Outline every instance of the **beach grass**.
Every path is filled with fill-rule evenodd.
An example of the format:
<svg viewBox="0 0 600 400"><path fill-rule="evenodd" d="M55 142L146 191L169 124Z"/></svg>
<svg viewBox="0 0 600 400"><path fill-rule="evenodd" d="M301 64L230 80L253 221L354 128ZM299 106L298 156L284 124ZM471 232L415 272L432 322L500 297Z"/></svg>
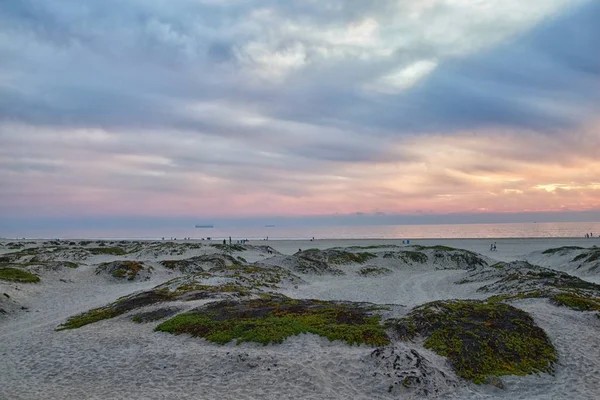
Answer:
<svg viewBox="0 0 600 400"><path fill-rule="evenodd" d="M393 271L389 269L384 267L370 266L365 266L367 267L363 267L358 270L358 274L362 276L374 276L387 275L393 273Z"/></svg>
<svg viewBox="0 0 600 400"><path fill-rule="evenodd" d="M25 270L16 268L8 267L2 267L0 270L0 280L12 282L25 283L36 283L40 282L40 278L36 275Z"/></svg>
<svg viewBox="0 0 600 400"><path fill-rule="evenodd" d="M94 255L105 255L122 256L127 254L127 251L119 247L96 247L98 248L93 248L87 249Z"/></svg>
<svg viewBox="0 0 600 400"><path fill-rule="evenodd" d="M600 311L600 298L584 297L574 293L562 293L554 295L550 298L555 304L568 307L575 310L584 311Z"/></svg>
<svg viewBox="0 0 600 400"><path fill-rule="evenodd" d="M368 310L354 305L315 300L295 300L279 296L275 299L271 298L256 299L240 302L231 302L227 301L212 303L189 312L178 315L157 326L155 330L177 334L186 333L219 344L225 344L234 340L238 343L255 342L264 344L281 343L290 336L306 333L311 333L328 338L331 341L340 340L350 344L365 344L375 346L387 345L389 341L378 315L368 315Z"/></svg>

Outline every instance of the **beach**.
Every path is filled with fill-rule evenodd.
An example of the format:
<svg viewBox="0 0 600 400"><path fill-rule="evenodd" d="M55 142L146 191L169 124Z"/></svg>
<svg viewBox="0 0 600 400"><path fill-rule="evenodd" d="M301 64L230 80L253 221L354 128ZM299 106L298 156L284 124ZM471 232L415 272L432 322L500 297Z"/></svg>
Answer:
<svg viewBox="0 0 600 400"><path fill-rule="evenodd" d="M13 399L165 399L358 399L431 398L460 399L595 399L600 391L600 285L600 238L434 239L404 240L263 240L244 243L198 240L161 241L5 240L0 242L0 270L12 268L37 278L0 279L0 398ZM417 330L410 338L402 337L400 327L415 309L432 301L467 300L529 315L533 327L546 335L557 357L545 367L525 374L485 374L485 379L469 378L444 351L423 345L433 333ZM292 302L295 306L286 311L291 316L301 304L318 314L319 307L340 307L362 321L372 321L363 315L378 315L382 339L355 343L309 332L288 335L280 343L251 341L219 343L200 329L173 334L165 320L222 303L228 307L262 301L263 309ZM92 322L76 317L95 309L108 313ZM518 365L514 371L524 371L528 366ZM434 305L442 310L445 302Z"/></svg>

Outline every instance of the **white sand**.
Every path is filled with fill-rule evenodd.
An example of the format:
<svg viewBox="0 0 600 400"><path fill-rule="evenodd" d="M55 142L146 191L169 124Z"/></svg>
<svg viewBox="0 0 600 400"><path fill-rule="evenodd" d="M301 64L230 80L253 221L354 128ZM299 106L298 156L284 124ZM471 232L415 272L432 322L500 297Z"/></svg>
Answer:
<svg viewBox="0 0 600 400"><path fill-rule="evenodd" d="M152 332L154 324L133 324L125 315L68 331L54 332L55 328L70 316L111 302L120 296L150 288L179 275L158 266L157 260L181 258L213 251L210 247L202 248L182 255L147 255L155 269L149 281L129 283L114 282L94 273L97 263L126 257L97 256L78 268L42 272L40 284L0 283L0 295L8 293L11 304L28 307L0 317L0 399L361 399L412 398L400 389L388 390L394 379L385 360L372 358L373 348L365 346L351 346L312 335L302 335L288 339L282 345L230 344L222 346L184 335L180 336ZM560 361L554 376L502 377L506 390L470 384L456 378L443 358L421 348L429 378L428 387L438 388L438 397L457 399L597 399L600 391L600 320L591 314L553 306L545 299L531 299L514 304L532 314L539 325L546 331L559 353ZM363 278L350 271L344 276L301 276L309 283L296 286L288 285L280 292L292 297L392 303L410 307L437 299L486 297L475 291L482 283L454 285L467 274L461 270L439 270L427 267L420 269L396 269L391 275ZM565 246L589 247L599 241L582 239L497 239L498 252L489 252L490 240L416 240L410 244L445 245L472 250L498 261L533 259L544 249ZM269 245L284 254L292 254L299 249L389 244L402 246L401 241L318 240L314 241L260 241L256 245ZM270 257L265 251L239 253L250 262ZM406 359L399 372L417 371L413 361ZM399 354L410 354L411 343L393 350ZM206 301L177 304L191 309ZM553 265L546 259L546 266L561 269L563 264ZM598 276L587 276L582 278L598 282ZM424 398L425 394L419 391L413 398ZM9 251L0 246L0 255Z"/></svg>

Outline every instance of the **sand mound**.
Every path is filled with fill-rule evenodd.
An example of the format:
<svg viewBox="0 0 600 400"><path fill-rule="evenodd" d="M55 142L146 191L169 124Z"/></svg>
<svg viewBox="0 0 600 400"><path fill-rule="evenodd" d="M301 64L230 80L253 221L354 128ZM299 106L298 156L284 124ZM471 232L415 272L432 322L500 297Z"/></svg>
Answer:
<svg viewBox="0 0 600 400"><path fill-rule="evenodd" d="M369 260L377 257L377 255L367 252L360 252L356 253L335 249L320 250L316 249L311 249L303 251L299 251L293 255L289 256L278 256L267 259L264 263L270 265L280 265L293 271L304 274L323 275L343 275L346 273L338 266L353 264L362 264Z"/></svg>
<svg viewBox="0 0 600 400"><path fill-rule="evenodd" d="M532 265L525 261L517 261L509 263L498 263L488 268L477 271L457 283L460 284L476 282L483 282L487 283L479 288L478 292L493 294L488 300L493 302L504 301L510 301L528 298L545 298L550 299L552 303L558 306L564 306L581 311L595 311L600 312L600 285L592 283L566 273L547 268Z"/></svg>
<svg viewBox="0 0 600 400"><path fill-rule="evenodd" d="M400 250L386 251L379 253L386 262L385 265L391 268L417 268L421 270L425 268L439 270L445 269L466 270L471 270L487 266L491 261L490 259L481 255L468 250L458 249L445 246L416 246L407 246Z"/></svg>
<svg viewBox="0 0 600 400"><path fill-rule="evenodd" d="M120 261L116 261L103 263L98 266L95 271L96 275L105 275L120 281L132 281L149 280L153 270L153 267L144 264L136 261L126 260L122 260Z"/></svg>
<svg viewBox="0 0 600 400"><path fill-rule="evenodd" d="M21 304L9 295L8 293L2 292L0 295L0 320L24 308Z"/></svg>
<svg viewBox="0 0 600 400"><path fill-rule="evenodd" d="M184 259L172 260L164 260L159 263L166 268L179 271L186 274L202 272L208 269L218 267L223 268L238 264L242 261L230 255L214 253L215 254L206 254Z"/></svg>
<svg viewBox="0 0 600 400"><path fill-rule="evenodd" d="M404 399L408 397L413 398L436 397L450 392L459 385L459 380L443 358L424 350L419 351L403 343L397 343L393 345L380 348L373 351L369 356L374 365L372 369L373 376L382 381L382 385L387 385L389 393Z"/></svg>
<svg viewBox="0 0 600 400"><path fill-rule="evenodd" d="M481 282L493 281L483 286L479 289L480 292L511 295L530 292L539 292L576 291L581 294L586 293L592 296L596 296L600 295L600 285L585 281L567 273L539 266L533 265L525 261L516 261L508 263L501 262L493 265L489 268L474 271L469 276L458 283Z"/></svg>
<svg viewBox="0 0 600 400"><path fill-rule="evenodd" d="M528 254L525 259L533 263L560 271L567 272L574 275L582 277L600 277L600 248L596 247L586 248L575 246L565 246L557 248L551 248L543 251L539 251Z"/></svg>
<svg viewBox="0 0 600 400"><path fill-rule="evenodd" d="M278 289L282 285L296 284L305 282L282 268L267 268L251 265L235 265L216 267L206 272L175 278L157 286L150 290L125 296L110 304L90 310L84 313L70 317L59 329L73 329L95 322L116 317L136 309L163 302L190 301L210 299L229 299L268 296L266 291ZM134 261L107 263L98 267L103 274L119 275L116 279L128 279L134 273L138 276L143 265Z"/></svg>

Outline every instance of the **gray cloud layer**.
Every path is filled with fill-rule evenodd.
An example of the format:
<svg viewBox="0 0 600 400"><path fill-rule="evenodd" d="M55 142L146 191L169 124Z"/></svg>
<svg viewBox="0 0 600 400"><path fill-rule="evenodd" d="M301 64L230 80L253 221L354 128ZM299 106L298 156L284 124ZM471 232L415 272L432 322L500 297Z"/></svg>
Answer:
<svg viewBox="0 0 600 400"><path fill-rule="evenodd" d="M300 2L151 1L113 2L7 0L0 15L0 118L35 124L50 124L92 127L164 127L202 131L223 135L240 135L240 129L226 122L195 118L177 112L182 104L196 101L227 100L234 107L250 108L273 118L366 131L376 130L391 133L472 128L493 125L542 129L575 125L599 104L600 63L595 41L600 35L598 2L589 2L493 48L465 56L445 57L451 46L417 37L404 43L383 39L391 54L384 57L368 54L373 48L348 45L342 57L323 56L324 52L333 53L336 48L317 34L310 36L299 28L290 32L277 25L289 22L330 28L332 36L339 25L372 16L384 20L393 2L326 2L321 6ZM401 66L423 59L441 60L438 68L420 84L399 94L370 94L360 90L360 86ZM260 51L248 54L249 42L284 57L297 49L304 64L300 71L291 72L288 79L278 84L255 84L247 73L260 62ZM271 7L276 16L252 16L260 9ZM440 6L430 12L432 21L446 10ZM469 34L482 35L481 27ZM276 63L271 57L265 62Z"/></svg>

